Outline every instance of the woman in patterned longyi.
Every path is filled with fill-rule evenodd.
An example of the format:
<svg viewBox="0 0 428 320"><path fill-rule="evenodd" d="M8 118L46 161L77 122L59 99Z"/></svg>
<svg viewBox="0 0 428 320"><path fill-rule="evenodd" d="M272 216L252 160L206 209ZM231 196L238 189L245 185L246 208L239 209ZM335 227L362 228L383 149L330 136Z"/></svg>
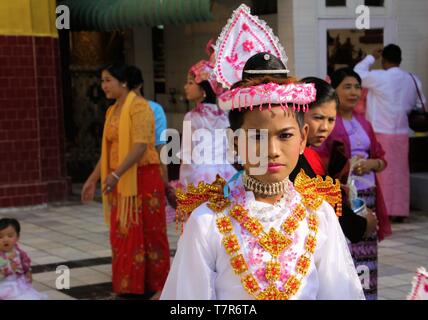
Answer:
<svg viewBox="0 0 428 320"><path fill-rule="evenodd" d="M148 103L143 97L137 97L133 91L135 84L126 65L112 65L102 70L102 88L108 98L115 99L115 103L107 111L103 137L101 159L82 188L82 202L88 202L94 198L97 181L101 178L103 194L103 208L107 223L110 227L110 239L112 250L112 267L113 289L116 294L143 294L149 292L157 293L162 290L170 266L169 247L166 233L165 214L165 196L159 157L155 148L154 115Z"/></svg>

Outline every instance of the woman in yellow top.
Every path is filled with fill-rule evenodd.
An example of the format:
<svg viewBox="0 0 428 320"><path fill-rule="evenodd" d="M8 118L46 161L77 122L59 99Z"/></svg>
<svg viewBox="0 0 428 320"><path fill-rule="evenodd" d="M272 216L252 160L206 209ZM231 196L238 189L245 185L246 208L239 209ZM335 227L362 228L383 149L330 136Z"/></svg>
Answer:
<svg viewBox="0 0 428 320"><path fill-rule="evenodd" d="M160 162L155 146L154 116L147 101L133 92L135 85L127 65L110 65L102 71L102 88L108 98L116 101L107 111L103 136L101 158L83 187L81 196L84 203L93 200L97 182L101 177L103 205L106 222L110 227L110 239L112 250L112 275L113 289L116 294L143 294L147 292L158 292L162 290L170 265L170 259L165 220L165 200L164 184L161 177Z"/></svg>

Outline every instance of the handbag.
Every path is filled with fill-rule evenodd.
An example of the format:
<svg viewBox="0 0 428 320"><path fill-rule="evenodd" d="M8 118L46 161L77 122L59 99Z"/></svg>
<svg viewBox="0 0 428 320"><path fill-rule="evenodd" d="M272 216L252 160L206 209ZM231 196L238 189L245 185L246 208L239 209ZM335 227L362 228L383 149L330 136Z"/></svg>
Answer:
<svg viewBox="0 0 428 320"><path fill-rule="evenodd" d="M413 80L415 84L419 99L422 105L422 109L414 107L408 115L408 120L409 126L413 131L418 132L424 132L428 131L428 113L425 108L424 102L423 101L416 81L414 77L411 73L409 73Z"/></svg>

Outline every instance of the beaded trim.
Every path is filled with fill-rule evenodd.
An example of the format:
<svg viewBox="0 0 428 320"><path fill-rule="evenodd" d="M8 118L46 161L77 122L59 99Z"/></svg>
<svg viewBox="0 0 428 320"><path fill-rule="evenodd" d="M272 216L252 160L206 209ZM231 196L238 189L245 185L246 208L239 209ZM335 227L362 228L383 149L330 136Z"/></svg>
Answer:
<svg viewBox="0 0 428 320"><path fill-rule="evenodd" d="M263 183L252 177L248 175L244 172L242 178L243 184L249 191L253 191L255 194L267 196L272 196L289 192L289 184L288 186L289 181L288 177L282 181L275 183Z"/></svg>
<svg viewBox="0 0 428 320"><path fill-rule="evenodd" d="M242 108L248 108L252 111L256 107L261 111L263 110L263 106L267 106L269 110L276 105L280 106L284 110L302 111L305 112L309 110L309 104L316 100L316 90L313 83L306 84L302 83L291 83L283 85L271 82L264 84L260 84L255 86L245 87L239 87L226 91L218 97L218 104L221 109L225 111L234 110L236 107L240 112Z"/></svg>

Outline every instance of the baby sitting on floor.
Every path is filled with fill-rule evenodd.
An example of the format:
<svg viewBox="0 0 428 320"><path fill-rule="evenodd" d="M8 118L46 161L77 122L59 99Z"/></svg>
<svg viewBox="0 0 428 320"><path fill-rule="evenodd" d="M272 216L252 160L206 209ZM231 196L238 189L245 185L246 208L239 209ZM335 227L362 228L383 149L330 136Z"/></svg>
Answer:
<svg viewBox="0 0 428 320"><path fill-rule="evenodd" d="M40 293L33 288L32 284L31 265L31 261L27 254L21 249L19 248L17 243L20 235L20 224L16 219L10 218L2 218L0 221L0 300L38 300L47 299L46 295Z"/></svg>

